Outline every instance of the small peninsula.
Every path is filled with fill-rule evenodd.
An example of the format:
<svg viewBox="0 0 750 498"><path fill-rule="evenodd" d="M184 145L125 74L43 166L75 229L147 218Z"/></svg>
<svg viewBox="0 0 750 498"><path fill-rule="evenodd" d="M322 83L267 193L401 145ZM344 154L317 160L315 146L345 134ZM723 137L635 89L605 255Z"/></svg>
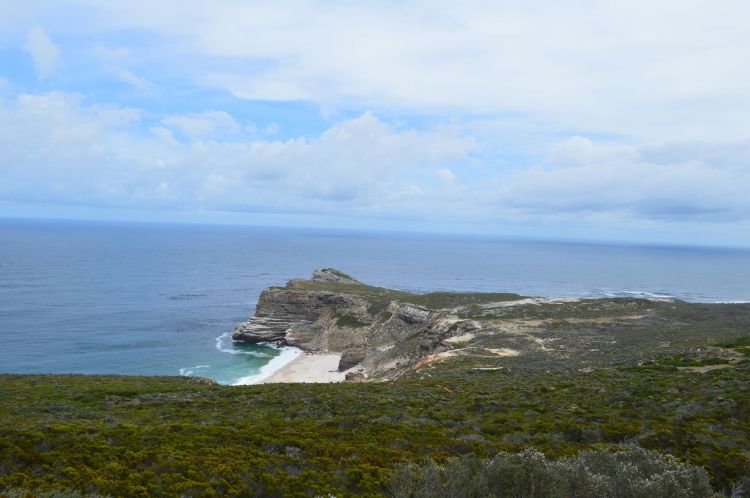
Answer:
<svg viewBox="0 0 750 498"><path fill-rule="evenodd" d="M715 327L718 322L747 309L745 305L688 303L663 297L647 299L627 297L586 299L528 297L510 293L473 293L439 292L419 294L367 285L338 270L328 268L315 271L310 279L294 279L282 287L269 287L261 293L254 317L234 328L234 341L292 346L304 352L263 382L390 381L408 374L429 373L430 367L440 362L468 368L491 370L504 369L521 373L590 371L596 368L655 360L666 355L690 355L695 361L680 368L704 371L732 367L745 358L742 353L732 349L707 345L750 330L750 318L746 316L729 327ZM703 365L701 358L711 358L711 364Z"/></svg>

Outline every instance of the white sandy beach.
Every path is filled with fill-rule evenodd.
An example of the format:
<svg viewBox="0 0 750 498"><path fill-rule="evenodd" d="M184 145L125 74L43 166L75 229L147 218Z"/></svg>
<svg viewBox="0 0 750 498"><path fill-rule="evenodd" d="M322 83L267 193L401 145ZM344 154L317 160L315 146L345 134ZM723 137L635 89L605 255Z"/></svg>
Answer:
<svg viewBox="0 0 750 498"><path fill-rule="evenodd" d="M338 371L338 366L341 354L321 354L301 353L288 363L283 366L261 381L261 383L324 383L341 382L345 380L344 373Z"/></svg>

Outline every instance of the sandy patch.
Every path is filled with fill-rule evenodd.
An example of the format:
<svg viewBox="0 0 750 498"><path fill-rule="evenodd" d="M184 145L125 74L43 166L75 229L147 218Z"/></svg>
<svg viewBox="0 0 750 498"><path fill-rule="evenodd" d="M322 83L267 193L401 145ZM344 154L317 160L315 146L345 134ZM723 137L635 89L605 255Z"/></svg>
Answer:
<svg viewBox="0 0 750 498"><path fill-rule="evenodd" d="M609 316L593 318L566 318L559 320L547 320L548 323L553 323L557 321L561 321L573 324L589 324L602 325L615 323L621 321L633 321L642 319L647 317L647 314L641 314L637 315L631 315Z"/></svg>
<svg viewBox="0 0 750 498"><path fill-rule="evenodd" d="M445 339L445 342L450 343L462 343L470 341L475 338L475 335L471 333L465 333L465 334Z"/></svg>
<svg viewBox="0 0 750 498"><path fill-rule="evenodd" d="M478 305L484 309L491 309L504 308L516 306L529 305L556 304L572 303L581 301L581 298L549 298L535 297L533 298L527 298L519 300L482 304Z"/></svg>
<svg viewBox="0 0 750 498"><path fill-rule="evenodd" d="M457 356L457 354L454 349L453 351L447 351L435 354L429 355L419 360L411 369L414 370L419 370L435 363L444 361L449 360Z"/></svg>
<svg viewBox="0 0 750 498"><path fill-rule="evenodd" d="M517 356L521 353L519 351L508 348L496 348L498 349L485 348L485 350L490 352L497 356L504 357L512 357Z"/></svg>
<svg viewBox="0 0 750 498"><path fill-rule="evenodd" d="M717 365L711 365L696 367L676 367L682 371L690 371L703 374L715 370L729 368L735 366L731 364L719 364Z"/></svg>
<svg viewBox="0 0 750 498"><path fill-rule="evenodd" d="M340 354L317 354L303 353L262 381L262 383L326 383L341 382L345 380L345 376L343 372L338 372L338 366L341 356Z"/></svg>

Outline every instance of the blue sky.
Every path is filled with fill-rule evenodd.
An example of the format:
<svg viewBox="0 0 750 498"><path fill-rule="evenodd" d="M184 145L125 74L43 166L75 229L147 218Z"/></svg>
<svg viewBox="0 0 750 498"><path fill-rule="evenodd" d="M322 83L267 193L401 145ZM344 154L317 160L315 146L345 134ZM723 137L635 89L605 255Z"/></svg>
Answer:
<svg viewBox="0 0 750 498"><path fill-rule="evenodd" d="M0 21L0 216L206 222L479 233L530 237L750 246L750 32L745 28L750 9L744 2L666 1L499 2L219 1L39 2L10 0Z"/></svg>

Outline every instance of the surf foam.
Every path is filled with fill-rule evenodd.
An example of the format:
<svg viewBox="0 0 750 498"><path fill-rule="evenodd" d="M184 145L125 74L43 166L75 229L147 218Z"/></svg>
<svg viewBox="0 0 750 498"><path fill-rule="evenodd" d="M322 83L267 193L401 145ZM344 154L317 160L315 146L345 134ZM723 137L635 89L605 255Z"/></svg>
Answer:
<svg viewBox="0 0 750 498"><path fill-rule="evenodd" d="M256 374L241 377L234 382L233 385L250 385L259 383L269 377L275 372L289 363L299 356L302 352L300 349L292 347L282 347L279 355L274 357L267 363L260 368L258 373Z"/></svg>
<svg viewBox="0 0 750 498"><path fill-rule="evenodd" d="M188 377L193 376L196 370L206 369L210 368L210 365L199 365L191 367L181 368L179 370L180 375Z"/></svg>
<svg viewBox="0 0 750 498"><path fill-rule="evenodd" d="M221 352L237 355L248 355L263 358L271 357L270 355L256 351L245 351L233 348L232 332L226 332L216 338L216 349Z"/></svg>

